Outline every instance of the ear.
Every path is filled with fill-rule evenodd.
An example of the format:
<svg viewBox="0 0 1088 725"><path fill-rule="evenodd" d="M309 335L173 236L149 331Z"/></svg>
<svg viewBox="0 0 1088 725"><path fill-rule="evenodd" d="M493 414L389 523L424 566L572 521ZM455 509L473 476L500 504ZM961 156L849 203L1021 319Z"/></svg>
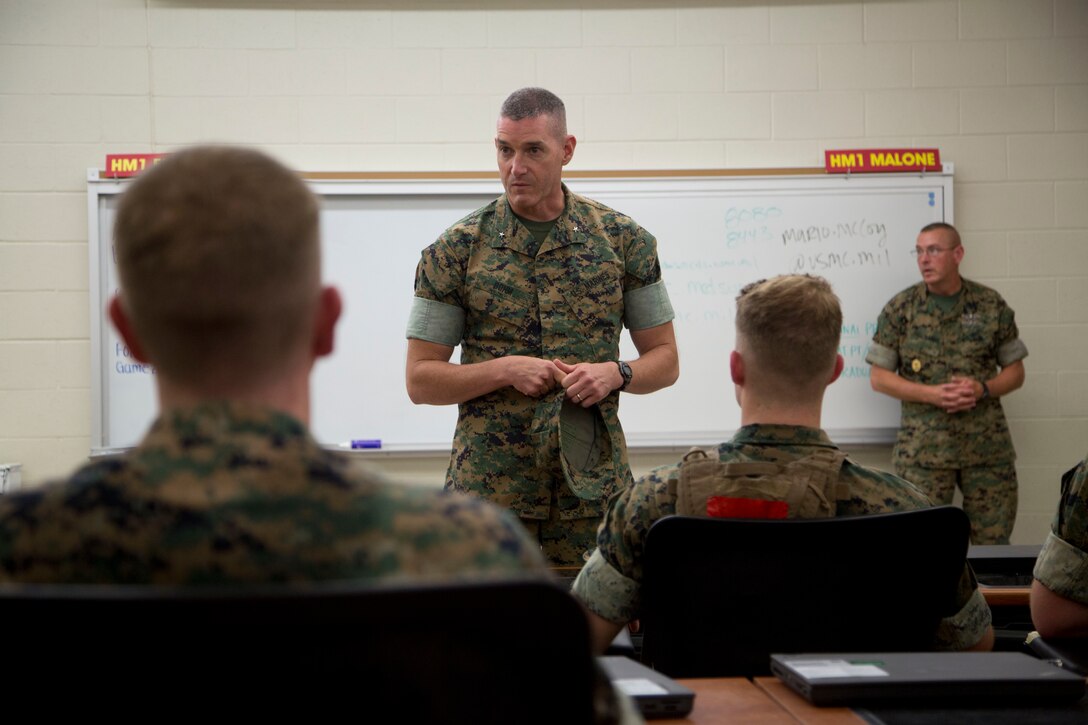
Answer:
<svg viewBox="0 0 1088 725"><path fill-rule="evenodd" d="M731 378L733 383L737 385L743 385L745 381L745 370L743 357L735 350L731 352L729 361Z"/></svg>
<svg viewBox="0 0 1088 725"><path fill-rule="evenodd" d="M965 249L962 244L961 244L954 248L953 253L953 258L956 264L959 265L964 257L965 253Z"/></svg>
<svg viewBox="0 0 1088 725"><path fill-rule="evenodd" d="M115 293L111 298L108 305L108 312L110 320L133 358L142 363L151 364L151 362L143 351L142 346L128 317L123 304L119 295Z"/></svg>
<svg viewBox="0 0 1088 725"><path fill-rule="evenodd" d="M565 166L572 160L577 141L574 135L567 135L563 147L563 159L562 164Z"/></svg>
<svg viewBox="0 0 1088 725"><path fill-rule="evenodd" d="M315 357L323 357L331 354L334 350L335 328L342 311L342 299L336 287L327 286L322 289L317 308L314 330L313 351Z"/></svg>
<svg viewBox="0 0 1088 725"><path fill-rule="evenodd" d="M834 383L840 376L844 368L844 359L841 354L837 354L834 369L828 381L827 385Z"/></svg>

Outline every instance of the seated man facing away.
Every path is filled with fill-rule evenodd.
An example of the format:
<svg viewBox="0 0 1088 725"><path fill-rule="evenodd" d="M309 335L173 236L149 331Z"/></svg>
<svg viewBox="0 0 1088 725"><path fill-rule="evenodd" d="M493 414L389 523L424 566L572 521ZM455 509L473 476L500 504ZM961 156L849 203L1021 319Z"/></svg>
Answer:
<svg viewBox="0 0 1088 725"><path fill-rule="evenodd" d="M262 153L231 147L198 147L175 153L141 175L121 197L114 226L121 292L111 300L108 314L134 357L154 365L160 412L143 441L123 456L95 461L75 472L68 481L0 498L0 581L89 583L214 584L409 577L458 578L532 571L548 576L539 549L514 517L478 499L391 484L356 467L349 457L321 448L309 434L309 378L316 359L331 353L341 300L337 290L320 283L319 202L296 174Z"/></svg>
<svg viewBox="0 0 1088 725"><path fill-rule="evenodd" d="M730 370L740 408L742 427L731 440L717 447L722 462L770 462L784 464L805 459L809 467L823 468L832 507L820 507L816 496L810 496L790 515L808 518L872 514L928 507L932 505L922 492L902 478L855 464L839 451L820 428L824 390L842 372L843 360L837 351L843 321L839 301L824 278L792 274L756 282L745 287L737 298L736 347L729 358ZM681 479L681 463L654 469L612 500L598 532L598 547L576 579L572 589L590 611L596 647L604 649L624 624L639 618L643 547L649 527L661 517L680 513L677 488ZM968 565L963 572L957 597L958 610L941 621L934 644L941 649L992 649L993 639L990 612ZM744 497L774 498L769 492L746 491ZM705 507L700 511L682 511L689 515L707 515Z"/></svg>
<svg viewBox="0 0 1088 725"><path fill-rule="evenodd" d="M461 580L517 576L552 578L539 547L513 515L474 496L392 484L356 465L348 456L322 448L309 433L311 371L318 358L331 354L342 301L336 289L320 283L319 202L297 175L262 153L239 148L207 146L178 151L141 175L121 197L115 221L115 251L121 284L109 307L110 318L134 357L154 366L160 413L143 440L124 456L91 462L64 481L0 499L0 582L205 585L311 582L321 580ZM630 698L617 696L599 672L594 703L596 722L641 722Z"/></svg>
<svg viewBox="0 0 1088 725"><path fill-rule="evenodd" d="M1036 561L1030 599L1032 620L1037 631L1045 638L1080 637L1088 636L1088 458L1062 478L1062 494L1052 527Z"/></svg>

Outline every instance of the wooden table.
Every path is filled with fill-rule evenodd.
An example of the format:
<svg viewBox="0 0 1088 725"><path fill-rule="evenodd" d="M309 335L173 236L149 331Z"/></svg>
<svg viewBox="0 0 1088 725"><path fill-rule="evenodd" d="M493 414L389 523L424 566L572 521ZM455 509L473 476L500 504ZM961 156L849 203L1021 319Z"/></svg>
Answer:
<svg viewBox="0 0 1088 725"><path fill-rule="evenodd" d="M775 677L764 677L752 681L745 678L700 678L680 679L676 680L696 692L693 711L685 718L652 720L653 724L670 725L717 725L721 723L768 723L772 725L795 725L799 723L813 723L819 725L860 725L865 722L848 708L819 708L811 705L796 695Z"/></svg>
<svg viewBox="0 0 1088 725"><path fill-rule="evenodd" d="M755 678L754 683L784 710L790 714L797 722L814 725L862 725L865 721L847 707L817 707L803 699L776 677L769 676Z"/></svg>
<svg viewBox="0 0 1088 725"><path fill-rule="evenodd" d="M990 586L980 585L980 590L984 598L991 608L998 607L1028 607L1030 602L1030 587L1024 586Z"/></svg>

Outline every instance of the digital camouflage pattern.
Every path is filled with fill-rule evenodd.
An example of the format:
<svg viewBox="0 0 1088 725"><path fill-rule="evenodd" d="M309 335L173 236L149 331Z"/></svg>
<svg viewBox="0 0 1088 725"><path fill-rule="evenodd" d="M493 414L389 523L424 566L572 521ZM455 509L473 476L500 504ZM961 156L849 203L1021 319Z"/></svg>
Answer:
<svg viewBox="0 0 1088 725"><path fill-rule="evenodd" d="M1056 594L1088 606L1088 458L1062 478L1062 492L1058 508L1052 523L1052 528L1038 556L1034 570L1034 577Z"/></svg>
<svg viewBox="0 0 1088 725"><path fill-rule="evenodd" d="M1009 463L992 466L980 466L961 469L940 469L905 466L897 463L894 467L897 475L910 481L923 491L934 504L946 505L953 502L955 487L959 486L963 495L962 506L970 521L971 531L971 543L984 545L1009 544L1018 506L1018 491L1015 464Z"/></svg>
<svg viewBox="0 0 1088 725"><path fill-rule="evenodd" d="M262 583L344 579L463 578L533 572L549 576L539 549L513 516L476 498L387 483L345 455L321 448L298 420L281 413L231 403L213 403L159 417L139 446L122 456L96 461L77 471L68 481L0 498L0 580L35 582L183 584Z"/></svg>
<svg viewBox="0 0 1088 725"><path fill-rule="evenodd" d="M676 491L679 481L681 463L655 468L618 495L610 504L598 534L598 548L575 581L573 591L591 611L612 622L625 623L638 618L641 604L640 592L645 538L651 525L659 519L676 513ZM924 494L910 483L891 474L859 465L846 458L840 470L835 516L854 516L916 509L932 506ZM838 450L822 430L785 425L748 425L740 429L731 440L718 446L718 459L723 462L764 462L785 463L810 456L817 449ZM966 565L960 584L955 612L943 619L936 636L936 645L942 649L964 649L979 641L991 622L990 611L977 587L973 571Z"/></svg>
<svg viewBox="0 0 1088 725"><path fill-rule="evenodd" d="M948 382L956 375L984 381L992 377L999 369L1027 357L1027 349L1019 338L1013 312L996 291L965 279L955 306L943 313L931 298L922 282L894 296L883 308L866 362L894 371L906 380L930 385ZM980 400L973 409L951 414L936 406L904 401L901 405L901 423L893 455L896 464L926 468L957 469L1014 462L1015 452L1000 400L994 397Z"/></svg>
<svg viewBox="0 0 1088 725"><path fill-rule="evenodd" d="M460 363L472 364L512 354L573 362L604 362L618 359L621 327L651 327L671 320L671 309L645 324L630 319L624 296L661 281L655 238L628 217L564 188L565 210L541 245L510 210L505 195L454 224L423 253L416 274L415 297L440 302L464 312ZM447 488L471 492L509 509L524 519L547 520L551 509L553 487L558 489L556 506L561 520L598 518L608 498L630 479L626 446L618 416L619 394L616 390L597 405L597 418L585 428L594 439L594 454L579 466L572 466L560 453L561 388L535 400L510 387L505 387L459 405L459 414L446 481ZM425 338L409 325L409 336ZM430 339L450 346L450 340Z"/></svg>

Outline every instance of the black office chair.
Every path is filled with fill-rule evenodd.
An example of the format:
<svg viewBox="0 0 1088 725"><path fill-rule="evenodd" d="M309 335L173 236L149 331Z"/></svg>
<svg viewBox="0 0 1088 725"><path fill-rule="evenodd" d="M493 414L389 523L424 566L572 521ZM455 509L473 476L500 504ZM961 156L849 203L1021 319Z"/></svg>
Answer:
<svg viewBox="0 0 1088 725"><path fill-rule="evenodd" d="M367 721L383 714L403 723L593 722L593 702L597 680L586 618L578 603L560 586L536 580L457 584L372 586L345 583L239 589L63 586L0 586L1 641L9 672L5 689L11 698L33 686L56 693L43 703L92 710L106 702L114 712L154 703L156 713L305 713L312 718L323 714Z"/></svg>
<svg viewBox="0 0 1088 725"><path fill-rule="evenodd" d="M1053 638L1045 639L1036 631L1032 630L1025 638L1025 645L1030 653L1038 658L1054 662L1063 668L1088 678L1088 638Z"/></svg>
<svg viewBox="0 0 1088 725"><path fill-rule="evenodd" d="M968 548L969 522L962 509L946 506L906 512L814 520L732 520L670 516L656 522L648 533L645 545L642 661L674 677L769 675L770 653L930 650L940 618L956 611L955 596Z"/></svg>

